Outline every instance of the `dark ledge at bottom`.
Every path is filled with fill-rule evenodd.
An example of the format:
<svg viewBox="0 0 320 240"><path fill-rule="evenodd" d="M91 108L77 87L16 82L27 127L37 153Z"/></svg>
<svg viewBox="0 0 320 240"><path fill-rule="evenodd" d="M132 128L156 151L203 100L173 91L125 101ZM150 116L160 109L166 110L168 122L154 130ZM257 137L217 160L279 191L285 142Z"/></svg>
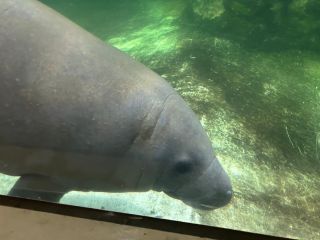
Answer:
<svg viewBox="0 0 320 240"><path fill-rule="evenodd" d="M129 214L108 211L61 204L32 200L0 195L0 205L31 210L52 213L75 217L109 222L137 227L146 228L170 232L183 234L200 237L212 238L218 240L240 239L251 240L251 239L266 240L288 239L289 238L284 238L259 234L221 228L195 224L155 218Z"/></svg>

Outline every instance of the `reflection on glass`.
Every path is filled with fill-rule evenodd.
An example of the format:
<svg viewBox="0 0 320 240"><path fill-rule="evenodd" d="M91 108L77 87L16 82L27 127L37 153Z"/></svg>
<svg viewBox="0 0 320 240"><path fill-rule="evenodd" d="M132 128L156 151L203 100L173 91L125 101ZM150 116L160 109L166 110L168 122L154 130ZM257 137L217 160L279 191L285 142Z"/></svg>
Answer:
<svg viewBox="0 0 320 240"><path fill-rule="evenodd" d="M259 1L250 4L240 0L173 0L106 1L46 0L42 1L103 40L105 44L36 0L2 0L0 7L0 174L0 193L17 196L151 216L282 236L318 239L320 234L319 181L319 94L318 84L320 63L317 14L320 10L320 5L314 1ZM140 61L160 75L155 74L136 61ZM127 53L127 55L113 48L110 44Z"/></svg>

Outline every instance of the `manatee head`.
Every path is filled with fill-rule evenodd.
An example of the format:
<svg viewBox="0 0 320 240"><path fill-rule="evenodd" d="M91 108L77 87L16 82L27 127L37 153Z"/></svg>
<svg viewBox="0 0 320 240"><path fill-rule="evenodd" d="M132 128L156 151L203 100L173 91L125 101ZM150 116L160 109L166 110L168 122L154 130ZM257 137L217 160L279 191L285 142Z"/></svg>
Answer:
<svg viewBox="0 0 320 240"><path fill-rule="evenodd" d="M163 191L170 196L181 200L192 207L209 210L221 207L229 203L232 197L232 186L229 178L217 159L214 155L211 143L207 135L201 125L198 119L192 111L179 96L172 96L166 102L157 122L154 132L155 149L155 160L161 162L161 167L154 188L159 191Z"/></svg>

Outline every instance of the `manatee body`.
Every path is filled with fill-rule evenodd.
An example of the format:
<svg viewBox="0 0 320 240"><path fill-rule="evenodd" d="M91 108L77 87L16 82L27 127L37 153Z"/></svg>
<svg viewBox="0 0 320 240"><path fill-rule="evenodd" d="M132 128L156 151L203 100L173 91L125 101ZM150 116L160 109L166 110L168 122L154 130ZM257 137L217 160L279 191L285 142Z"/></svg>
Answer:
<svg viewBox="0 0 320 240"><path fill-rule="evenodd" d="M231 200L232 191L230 180L213 154L211 143L194 113L168 83L156 74L117 49L104 43L51 9L35 0L1 0L0 13L0 173L21 177L11 190L9 194L52 201L57 201L70 190L112 192L146 191L151 189L164 192L196 208L213 209L227 204Z"/></svg>

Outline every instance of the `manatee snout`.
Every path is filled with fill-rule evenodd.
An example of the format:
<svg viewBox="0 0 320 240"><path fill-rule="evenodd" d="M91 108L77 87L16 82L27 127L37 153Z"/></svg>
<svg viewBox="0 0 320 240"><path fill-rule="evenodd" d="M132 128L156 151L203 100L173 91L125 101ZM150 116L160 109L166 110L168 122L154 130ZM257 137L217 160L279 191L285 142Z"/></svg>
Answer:
<svg viewBox="0 0 320 240"><path fill-rule="evenodd" d="M171 196L179 199L186 203L186 204L198 209L207 210L211 210L216 209L222 207L226 205L231 201L233 194L232 186L230 180L230 179L218 161L215 159L205 172L200 176L187 184L174 191L167 192L167 194Z"/></svg>
<svg viewBox="0 0 320 240"><path fill-rule="evenodd" d="M155 190L162 191L170 196L180 200L189 205L195 208L208 210L218 208L227 205L231 199L233 194L231 183L229 178L218 160L214 155L211 141L205 131L197 117L192 111L178 95L172 95L166 102L157 122L153 135L153 144L158 147L153 149L156 162L162 163L157 180L154 186Z"/></svg>

